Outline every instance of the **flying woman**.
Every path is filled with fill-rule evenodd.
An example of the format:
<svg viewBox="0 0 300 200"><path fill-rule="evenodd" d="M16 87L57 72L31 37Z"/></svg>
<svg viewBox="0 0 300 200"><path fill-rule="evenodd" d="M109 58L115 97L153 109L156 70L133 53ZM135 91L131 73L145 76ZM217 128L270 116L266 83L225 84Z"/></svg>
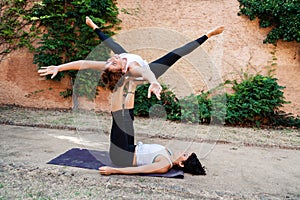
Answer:
<svg viewBox="0 0 300 200"><path fill-rule="evenodd" d="M52 74L52 79L59 71L72 70L95 69L102 71L101 80L113 93L112 100L112 116L113 120L110 137L110 148L109 152L112 162L120 167L116 168L105 166L99 168L101 174L107 175L114 174L162 173L164 173L173 167L177 167L188 173L205 175L205 171L197 157L194 153L190 154L181 153L175 155L168 149L163 146L156 144L145 144L139 143L135 146L134 141L133 114L135 89L137 85L134 79L141 78L149 82L148 97L150 97L153 92L159 100L162 87L156 80L177 61L197 48L209 38L223 32L224 27L218 27L209 32L205 35L181 47L174 50L149 64L138 55L129 53L111 38L101 32L96 24L88 17L86 17L86 24L94 30L102 41L116 54L106 61L92 61L84 60L76 61L56 66L43 67L38 73L42 76ZM124 95L125 87L127 92Z"/></svg>

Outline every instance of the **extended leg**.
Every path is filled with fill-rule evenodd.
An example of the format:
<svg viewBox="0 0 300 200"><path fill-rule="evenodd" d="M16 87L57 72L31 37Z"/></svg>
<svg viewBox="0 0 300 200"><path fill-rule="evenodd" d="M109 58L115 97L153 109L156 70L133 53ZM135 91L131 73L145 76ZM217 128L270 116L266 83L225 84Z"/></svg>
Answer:
<svg viewBox="0 0 300 200"><path fill-rule="evenodd" d="M215 29L211 31L210 31L205 35L183 46L176 49L162 57L154 61L149 64L150 68L157 78L161 76L164 73L176 62L182 57L190 53L202 44L209 38L215 35L217 35L223 32L224 28L225 27L219 27Z"/></svg>
<svg viewBox="0 0 300 200"><path fill-rule="evenodd" d="M100 31L98 26L88 17L86 17L86 24L94 30L100 39L105 45L111 49L114 53L119 54L123 53L127 53L127 52L122 46L117 43L110 37L106 35L102 32Z"/></svg>

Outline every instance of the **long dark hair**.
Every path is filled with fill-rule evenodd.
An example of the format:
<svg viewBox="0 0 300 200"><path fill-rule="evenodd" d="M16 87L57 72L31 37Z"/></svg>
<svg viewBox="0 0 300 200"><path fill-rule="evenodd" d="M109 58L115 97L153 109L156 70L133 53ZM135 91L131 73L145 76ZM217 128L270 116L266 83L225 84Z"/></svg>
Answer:
<svg viewBox="0 0 300 200"><path fill-rule="evenodd" d="M192 174L193 175L206 175L206 172L204 167L201 163L197 157L198 156L194 153L192 153L185 162L184 160L183 163L184 167L178 166L179 165L173 166L174 169L178 169L183 171L183 172Z"/></svg>
<svg viewBox="0 0 300 200"><path fill-rule="evenodd" d="M117 71L113 72L106 69L101 75L101 79L103 83L104 83L106 88L113 92L114 91L119 87L123 85L124 81L124 74L121 69Z"/></svg>

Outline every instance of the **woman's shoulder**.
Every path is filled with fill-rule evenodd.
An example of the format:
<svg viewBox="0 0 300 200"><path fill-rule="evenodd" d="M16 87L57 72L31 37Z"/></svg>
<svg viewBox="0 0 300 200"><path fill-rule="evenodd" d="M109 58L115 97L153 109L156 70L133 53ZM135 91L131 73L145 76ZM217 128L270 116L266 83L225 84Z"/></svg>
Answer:
<svg viewBox="0 0 300 200"><path fill-rule="evenodd" d="M127 60L127 64L130 65L137 65L141 67L149 67L148 62L145 60L140 56L136 54L128 53L122 53L124 54L120 54L121 59L122 58L125 58Z"/></svg>
<svg viewBox="0 0 300 200"><path fill-rule="evenodd" d="M173 167L173 164L170 157L167 155L162 154L158 154L155 158L154 161L155 163L159 162L164 163L164 165L168 167L168 169L169 169Z"/></svg>
<svg viewBox="0 0 300 200"><path fill-rule="evenodd" d="M128 53L123 53L118 55L122 58L129 58L142 59L141 56L137 55L138 54Z"/></svg>

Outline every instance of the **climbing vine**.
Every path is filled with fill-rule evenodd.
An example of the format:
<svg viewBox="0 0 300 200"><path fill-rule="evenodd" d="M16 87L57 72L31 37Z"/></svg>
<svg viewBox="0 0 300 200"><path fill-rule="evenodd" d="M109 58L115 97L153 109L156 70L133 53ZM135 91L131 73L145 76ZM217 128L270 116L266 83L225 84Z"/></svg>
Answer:
<svg viewBox="0 0 300 200"><path fill-rule="evenodd" d="M31 22L28 16L30 12L29 4L27 0L1 0L0 3L0 61L2 61L5 57L7 55L14 50L21 47L27 47L32 50L34 48L31 44L34 37L35 33L31 31Z"/></svg>
<svg viewBox="0 0 300 200"><path fill-rule="evenodd" d="M92 29L85 24L85 17L90 16L95 23L100 27L102 31L109 35L114 35L113 30L117 30L121 21L117 16L119 12L115 0L74 0L70 1L60 0L43 0L39 2L31 0L13 0L7 1L0 1L0 17L1 21L0 26L0 61L9 53L20 47L27 47L34 52L34 62L38 67L54 65L58 65L64 63L88 58L90 60L102 60L107 58L109 50L102 48L94 48L100 43ZM74 87L77 94L81 96L84 95L91 99L95 98L97 85L99 84L99 73L92 70L86 70L80 73L80 78L77 77L77 71L61 72L54 78L58 81L67 74L71 76L73 81L77 78L79 84ZM69 96L73 93L69 91L61 92L64 97ZM33 45L34 42L38 44Z"/></svg>
<svg viewBox="0 0 300 200"><path fill-rule="evenodd" d="M88 57L89 60L106 60L109 53L109 49L99 48L94 51L95 45L99 45L99 41L94 37L96 36L92 29L85 24L85 17L89 15L100 28L109 35L115 34L110 30L119 28L118 25L121 21L117 17L118 13L118 9L114 0L75 0L71 1L55 0L43 0L42 3L37 4L32 8L31 19L39 22L37 28L46 27L47 31L43 34L39 43L40 46L35 49L34 62L40 67L44 66L57 65L68 62L85 59ZM96 94L96 89L99 84L99 72L91 70L80 71L80 77L78 73L73 71L60 73L56 76L56 80L60 80L66 73L72 77L72 81L76 79L74 90L78 96L86 96L90 99L94 99ZM69 90L68 92L62 92L61 94L66 97L72 94ZM93 50L94 52L91 56L90 54Z"/></svg>
<svg viewBox="0 0 300 200"><path fill-rule="evenodd" d="M238 0L240 4L240 11L237 15L243 15L248 16L250 20L259 19L259 23L261 28L272 27L266 38L264 39L264 43L276 44L278 40L288 41L293 41L300 42L300 0L263 0Z"/></svg>

